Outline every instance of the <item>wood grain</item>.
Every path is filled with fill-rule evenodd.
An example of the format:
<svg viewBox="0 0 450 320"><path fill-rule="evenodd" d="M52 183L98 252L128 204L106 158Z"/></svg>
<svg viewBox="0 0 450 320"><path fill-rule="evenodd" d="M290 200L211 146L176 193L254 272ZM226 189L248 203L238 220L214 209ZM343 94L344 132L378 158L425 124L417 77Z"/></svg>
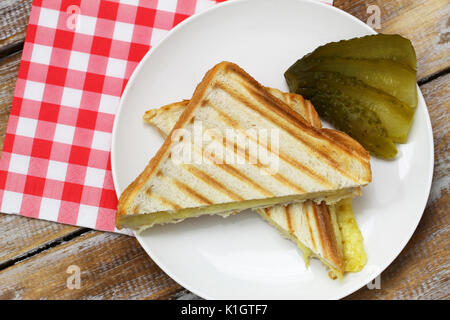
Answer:
<svg viewBox="0 0 450 320"><path fill-rule="evenodd" d="M444 69L450 67L450 2L446 0L368 0L364 1L344 0L335 0L333 5L355 16L364 22L367 22L370 15L366 12L369 5L377 5L381 11L381 29L376 31L389 34L396 33L400 34L411 40L415 48L418 60L418 79L423 79Z"/></svg>
<svg viewBox="0 0 450 320"><path fill-rule="evenodd" d="M14 215L0 214L0 266L7 263L12 260L20 259L21 257L46 246L58 239L61 239L81 229L80 228L47 221L22 217Z"/></svg>
<svg viewBox="0 0 450 320"><path fill-rule="evenodd" d="M435 167L432 188L426 209L418 228L409 242L397 259L381 275L381 290L364 288L348 297L350 299L450 299L450 214L450 149L450 74L420 86L427 103L433 128L435 152Z"/></svg>
<svg viewBox="0 0 450 320"><path fill-rule="evenodd" d="M31 7L32 0L2 0L0 3L0 58L3 54L1 49L14 48L18 44L24 41Z"/></svg>
<svg viewBox="0 0 450 320"><path fill-rule="evenodd" d="M0 272L0 299L161 299L176 298L186 291L166 275L148 257L134 238L126 236L105 232L90 231L65 244L58 246L8 268ZM67 284L68 273L67 268L72 265L79 266L81 278L80 289L68 289Z"/></svg>

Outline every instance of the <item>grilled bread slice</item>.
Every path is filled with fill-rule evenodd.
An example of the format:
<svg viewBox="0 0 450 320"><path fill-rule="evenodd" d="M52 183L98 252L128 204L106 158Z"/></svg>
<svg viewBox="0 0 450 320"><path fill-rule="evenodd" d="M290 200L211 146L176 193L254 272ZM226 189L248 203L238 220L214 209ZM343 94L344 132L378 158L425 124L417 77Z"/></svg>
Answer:
<svg viewBox="0 0 450 320"><path fill-rule="evenodd" d="M227 214L250 208L261 208L283 203L300 202L310 199L319 202L335 203L341 199L355 196L360 193L360 186L368 184L371 179L369 155L357 142L344 134L327 129L315 129L301 116L280 100L273 96L243 70L233 63L222 62L209 71L196 89L192 98L161 148L139 176L122 194L119 200L116 224L118 228L126 227L142 230L155 224L173 222L206 214ZM210 157L203 158L201 163L175 161L171 155L182 142L178 129L194 135L195 121L201 121L204 130L213 129L225 136L225 130L231 128L243 134L249 129L275 130L281 142L276 154L277 170L267 174L267 165L248 161L251 150L238 151L243 146L223 144L225 152L243 155L244 163L218 163ZM187 143L189 154L204 154L202 149L196 149L195 143ZM275 153L265 144L266 151ZM247 134L249 141L255 138Z"/></svg>
<svg viewBox="0 0 450 320"><path fill-rule="evenodd" d="M256 210L264 219L278 230L280 234L297 244L302 251L307 265L310 257L319 258L331 271L329 276L342 278L344 272L356 272L361 270L366 262L366 256L363 245L363 239L353 214L351 206L351 199L341 201L335 205L317 204L311 200L300 204L280 205ZM184 100L177 103L170 104L157 109L151 109L145 112L143 118L145 122L156 127L165 139L176 123L190 100ZM321 121L311 102L296 94L282 92L273 88L266 88L271 94L284 102L295 111L305 118L311 125L317 128L321 128Z"/></svg>

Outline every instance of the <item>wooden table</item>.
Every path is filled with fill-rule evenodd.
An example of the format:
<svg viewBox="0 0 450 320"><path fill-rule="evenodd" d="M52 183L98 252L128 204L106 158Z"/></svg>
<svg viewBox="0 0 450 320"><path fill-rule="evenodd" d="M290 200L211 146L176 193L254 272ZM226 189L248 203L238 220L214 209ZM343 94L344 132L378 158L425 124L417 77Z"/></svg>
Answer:
<svg viewBox="0 0 450 320"><path fill-rule="evenodd" d="M197 297L179 285L158 268L132 237L10 215L0 214L0 298L7 299L189 299ZM348 299L448 299L450 290L449 275L450 221L449 192L450 178L449 135L450 111L449 101L450 65L450 24L448 0L375 0L365 1L335 0L335 5L366 22L369 16L366 9L370 5L378 5L381 10L381 32L402 34L412 40L418 56L418 81L427 103L433 127L435 148L435 169L432 189L426 210L417 230L401 254L381 275L381 289L370 290L365 287L348 297ZM31 0L1 0L0 6L0 148L2 148L31 5ZM66 281L69 275L66 271L70 265L78 265L81 269L81 289L67 289Z"/></svg>

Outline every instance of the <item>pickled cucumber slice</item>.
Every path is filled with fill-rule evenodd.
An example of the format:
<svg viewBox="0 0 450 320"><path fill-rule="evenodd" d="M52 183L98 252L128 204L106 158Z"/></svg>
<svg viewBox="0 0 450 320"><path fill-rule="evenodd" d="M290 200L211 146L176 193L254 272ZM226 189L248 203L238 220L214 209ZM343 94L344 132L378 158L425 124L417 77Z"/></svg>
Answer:
<svg viewBox="0 0 450 320"><path fill-rule="evenodd" d="M381 91L366 85L362 82L354 78L347 77L333 72L301 72L294 74L286 72L285 76L291 92L296 92L302 94L298 88L310 88L325 92L331 96L338 98L342 101L347 101L348 105L355 104L372 111L376 114L385 128L388 136L393 142L402 143L406 142L407 137L412 121L414 110L410 108L397 99Z"/></svg>
<svg viewBox="0 0 450 320"><path fill-rule="evenodd" d="M317 71L336 72L346 76L353 77L363 82L367 85L385 92L395 97L410 107L415 108L418 102L416 80L416 73L409 68L403 65L390 60L351 59L338 57L327 57L314 59L305 58L298 61L288 69L288 72L294 73L309 71Z"/></svg>
<svg viewBox="0 0 450 320"><path fill-rule="evenodd" d="M387 135L386 130L376 114L372 111L362 107L356 103L349 103L332 95L329 95L321 91L317 91L314 95L309 97L313 104L321 116L337 128L345 132L361 143L361 145L374 155L381 158L388 159L393 159L397 153L396 147L392 141ZM300 93L305 93L304 88L299 88Z"/></svg>
<svg viewBox="0 0 450 320"><path fill-rule="evenodd" d="M332 42L320 47L305 57L311 58L330 57L336 57L360 59L385 59L392 60L405 65L414 70L416 70L417 62L415 51L410 41L402 36L398 35L377 34L348 40L344 40L337 42Z"/></svg>

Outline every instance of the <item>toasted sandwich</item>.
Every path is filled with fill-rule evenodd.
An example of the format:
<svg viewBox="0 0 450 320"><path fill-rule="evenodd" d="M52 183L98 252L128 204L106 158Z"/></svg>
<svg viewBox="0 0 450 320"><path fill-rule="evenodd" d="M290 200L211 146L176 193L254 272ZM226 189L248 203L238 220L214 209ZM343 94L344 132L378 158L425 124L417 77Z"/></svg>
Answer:
<svg viewBox="0 0 450 320"><path fill-rule="evenodd" d="M311 200L330 204L360 194L360 187L370 182L371 176L368 154L358 143L346 135L333 130L315 128L283 102L275 97L235 64L224 62L217 65L206 74L163 145L141 174L120 196L117 214L117 228L126 227L142 230L155 224L173 222L206 214L228 214L250 208L263 208L279 204L286 204ZM182 139L177 136L177 130L183 129L188 133L193 133L195 120L201 120L206 129L213 129L224 134L225 129L232 128L241 132L249 128L277 130L281 143L277 157L279 164L275 173L261 174L268 167L258 162L238 164L220 164L208 158L202 163L180 163L171 158ZM237 154L241 145L225 145L226 152ZM199 152L191 142L188 149L193 154ZM248 161L250 151L244 149L243 156Z"/></svg>
<svg viewBox="0 0 450 320"><path fill-rule="evenodd" d="M366 256L363 245L363 239L353 214L351 206L351 200L342 200L335 205L317 204L311 200L300 204L280 205L256 210L260 215L280 232L284 237L293 241L301 249L307 265L310 257L319 258L330 270L330 277L342 277L344 272L358 272L363 268L366 262ZM150 109L142 116L145 122L156 127L164 138L168 136L188 104L190 100L184 100L179 102L170 104L157 109ZM313 126L320 129L322 127L320 119L311 102L296 94L282 92L273 88L266 88L272 95L284 102L291 108L302 116Z"/></svg>

